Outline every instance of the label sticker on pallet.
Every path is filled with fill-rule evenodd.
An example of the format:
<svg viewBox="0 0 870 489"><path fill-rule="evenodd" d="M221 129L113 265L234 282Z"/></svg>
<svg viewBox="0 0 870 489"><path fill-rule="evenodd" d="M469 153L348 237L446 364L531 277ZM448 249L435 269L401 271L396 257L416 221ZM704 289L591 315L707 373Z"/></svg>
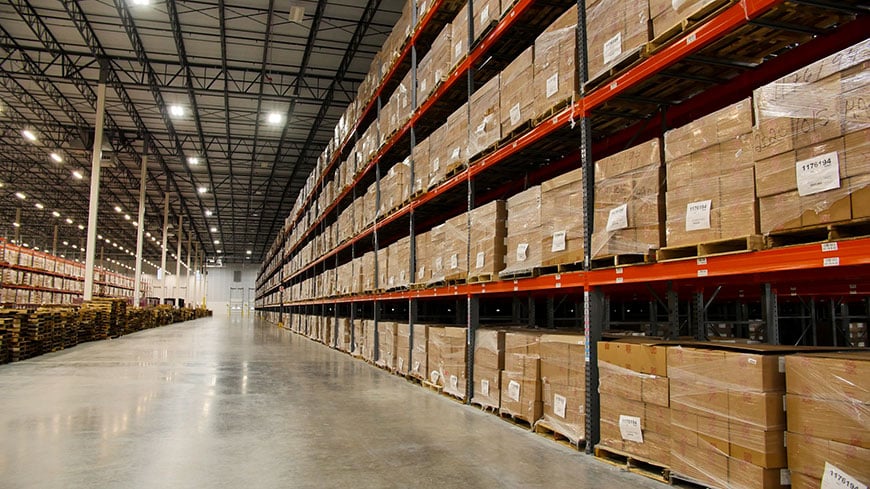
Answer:
<svg viewBox="0 0 870 489"><path fill-rule="evenodd" d="M518 382L511 380L508 386L508 390L507 394L510 399L516 402L518 402L520 398L520 385Z"/></svg>
<svg viewBox="0 0 870 489"><path fill-rule="evenodd" d="M627 204L623 204L610 210L606 228L606 232L615 232L615 231L628 228Z"/></svg>
<svg viewBox="0 0 870 489"><path fill-rule="evenodd" d="M564 419L566 414L566 408L567 400L565 397L558 394L554 394L554 399L553 403L554 409L554 414Z"/></svg>
<svg viewBox="0 0 870 489"><path fill-rule="evenodd" d="M486 24L489 20L489 5L486 5L481 11L480 23L481 27L485 26Z"/></svg>
<svg viewBox="0 0 870 489"><path fill-rule="evenodd" d="M510 121L511 125L515 125L519 123L521 118L521 110L520 103L517 103L511 108L510 113Z"/></svg>
<svg viewBox="0 0 870 489"><path fill-rule="evenodd" d="M517 262L524 262L527 258L527 252L529 247L529 243L520 243L517 247L516 256Z"/></svg>
<svg viewBox="0 0 870 489"><path fill-rule="evenodd" d="M547 79L546 86L546 97L549 98L556 94L558 91L559 81L559 77L558 72Z"/></svg>
<svg viewBox="0 0 870 489"><path fill-rule="evenodd" d="M452 374L449 380L450 384L450 386L454 389L458 389L458 380L457 376L453 375Z"/></svg>
<svg viewBox="0 0 870 489"><path fill-rule="evenodd" d="M399 357L397 361L397 365L399 370L403 370L404 364L404 358L400 357Z"/></svg>
<svg viewBox="0 0 870 489"><path fill-rule="evenodd" d="M867 485L863 484L853 477L826 461L824 473L821 483L821 489L867 489Z"/></svg>
<svg viewBox="0 0 870 489"><path fill-rule="evenodd" d="M631 441L638 443L643 443L643 437L641 427L641 418L633 416L619 415L619 425L621 436L624 440Z"/></svg>
<svg viewBox="0 0 870 489"><path fill-rule="evenodd" d="M452 254L450 258L450 262L451 270L456 269L459 267L458 258L458 254Z"/></svg>
<svg viewBox="0 0 870 489"><path fill-rule="evenodd" d="M485 265L485 252L478 252L476 258L476 268L479 269L483 268Z"/></svg>
<svg viewBox="0 0 870 489"><path fill-rule="evenodd" d="M463 43L460 41L454 44L454 58L458 59L462 56L463 52Z"/></svg>
<svg viewBox="0 0 870 489"><path fill-rule="evenodd" d="M806 196L834 189L840 188L839 157L837 152L833 152L796 162L796 173L798 190L799 196Z"/></svg>
<svg viewBox="0 0 870 489"><path fill-rule="evenodd" d="M481 380L481 394L484 396L489 396L490 394L490 384L488 380Z"/></svg>
<svg viewBox="0 0 870 489"><path fill-rule="evenodd" d="M551 252L558 252L566 250L566 239L567 231L559 231L553 234L552 241Z"/></svg>
<svg viewBox="0 0 870 489"><path fill-rule="evenodd" d="M419 373L420 367L420 363L419 361L415 361L413 365L413 372L415 372Z"/></svg>
<svg viewBox="0 0 870 489"><path fill-rule="evenodd" d="M712 200L704 200L687 204L685 227L686 232L692 231L709 229L711 228L710 219Z"/></svg>
<svg viewBox="0 0 870 489"><path fill-rule="evenodd" d="M603 49L603 61L606 66L622 54L622 33L620 32L606 42L605 43Z"/></svg>

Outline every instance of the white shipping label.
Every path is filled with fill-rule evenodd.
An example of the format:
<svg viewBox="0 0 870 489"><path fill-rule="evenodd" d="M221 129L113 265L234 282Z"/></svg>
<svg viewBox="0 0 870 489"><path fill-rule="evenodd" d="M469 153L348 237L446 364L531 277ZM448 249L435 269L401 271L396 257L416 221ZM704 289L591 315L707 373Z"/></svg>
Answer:
<svg viewBox="0 0 870 489"><path fill-rule="evenodd" d="M427 81L426 79L422 79L419 83L420 83L420 90L422 93L426 93L427 91Z"/></svg>
<svg viewBox="0 0 870 489"><path fill-rule="evenodd" d="M519 102L511 108L510 113L510 121L511 125L515 125L519 123L521 118L521 108Z"/></svg>
<svg viewBox="0 0 870 489"><path fill-rule="evenodd" d="M672 7L674 10L678 10L684 6L688 0L672 0Z"/></svg>
<svg viewBox="0 0 870 489"><path fill-rule="evenodd" d="M454 160L459 158L461 154L461 148L459 147L455 148L454 148L451 155L451 158L454 159Z"/></svg>
<svg viewBox="0 0 870 489"><path fill-rule="evenodd" d="M792 485L789 469L781 469L780 474L780 484L784 486L788 486Z"/></svg>
<svg viewBox="0 0 870 489"><path fill-rule="evenodd" d="M556 94L558 92L559 84L559 76L557 72L547 79L546 86L546 97L549 98Z"/></svg>
<svg viewBox="0 0 870 489"><path fill-rule="evenodd" d="M518 382L511 380L508 386L508 397L514 401L518 402L520 398L520 385Z"/></svg>
<svg viewBox="0 0 870 489"><path fill-rule="evenodd" d="M609 64L622 54L622 44L621 31L612 38L605 42L603 50L603 60L605 65Z"/></svg>
<svg viewBox="0 0 870 489"><path fill-rule="evenodd" d="M484 26L489 20L489 5L486 5L481 11L480 22L481 26Z"/></svg>
<svg viewBox="0 0 870 489"><path fill-rule="evenodd" d="M520 243L517 247L516 255L516 259L518 262L522 262L526 261L529 244L527 243Z"/></svg>
<svg viewBox="0 0 870 489"><path fill-rule="evenodd" d="M433 383L437 383L440 377L440 372L436 370L432 370L430 374L430 381Z"/></svg>
<svg viewBox="0 0 870 489"><path fill-rule="evenodd" d="M837 152L832 152L809 159L800 161L796 163L796 174L799 196L811 195L833 189L840 188L839 160Z"/></svg>
<svg viewBox="0 0 870 489"><path fill-rule="evenodd" d="M399 280L403 282L405 281L405 272L406 271L402 270L399 275Z"/></svg>
<svg viewBox="0 0 870 489"><path fill-rule="evenodd" d="M435 263L435 267L436 271L441 271L443 268L443 261L441 257L437 257Z"/></svg>
<svg viewBox="0 0 870 489"><path fill-rule="evenodd" d="M484 396L489 396L490 394L490 384L488 380L482 380L481 383L481 394Z"/></svg>
<svg viewBox="0 0 870 489"><path fill-rule="evenodd" d="M785 365L786 361L784 356L780 356L779 358L778 356L778 369L779 373L785 373Z"/></svg>
<svg viewBox="0 0 870 489"><path fill-rule="evenodd" d="M423 279L425 276L425 267L423 266L422 265L418 273L418 279Z"/></svg>
<svg viewBox="0 0 870 489"><path fill-rule="evenodd" d="M432 165L432 169L433 173L439 171L440 167L440 158L434 158L431 163Z"/></svg>
<svg viewBox="0 0 870 489"><path fill-rule="evenodd" d="M397 361L398 369L401 370L403 369L404 365L404 358L400 357L399 357Z"/></svg>
<svg viewBox="0 0 870 489"><path fill-rule="evenodd" d="M863 484L853 477L826 461L824 474L822 478L820 489L867 489L867 485Z"/></svg>
<svg viewBox="0 0 870 489"><path fill-rule="evenodd" d="M413 365L413 371L419 373L420 367L420 363L419 361L415 361Z"/></svg>
<svg viewBox="0 0 870 489"><path fill-rule="evenodd" d="M559 231L553 234L551 252L558 252L566 250L566 241L567 231Z"/></svg>
<svg viewBox="0 0 870 489"><path fill-rule="evenodd" d="M452 254L450 259L450 263L451 269L457 269L459 265L458 260L458 254Z"/></svg>
<svg viewBox="0 0 870 489"><path fill-rule="evenodd" d="M485 265L485 253L483 252L479 252L476 257L476 268L479 269L483 268Z"/></svg>
<svg viewBox="0 0 870 489"><path fill-rule="evenodd" d="M554 399L553 403L554 409L554 414L564 419L566 414L566 408L567 400L565 397L558 394L554 394Z"/></svg>
<svg viewBox="0 0 870 489"><path fill-rule="evenodd" d="M610 211L606 229L607 232L614 232L618 230L628 228L627 204L623 204L615 208Z"/></svg>
<svg viewBox="0 0 870 489"><path fill-rule="evenodd" d="M463 44L461 41L454 44L454 58L458 59L459 58L463 55Z"/></svg>
<svg viewBox="0 0 870 489"><path fill-rule="evenodd" d="M639 443L643 443L643 439L641 425L641 418L633 416L619 415L619 426L622 438L625 440Z"/></svg>
<svg viewBox="0 0 870 489"><path fill-rule="evenodd" d="M711 228L710 219L711 207L712 201L710 200L688 203L687 205L685 231L691 231L709 229Z"/></svg>
<svg viewBox="0 0 870 489"><path fill-rule="evenodd" d="M450 380L450 385L452 388L457 389L458 387L458 380L457 376L453 375L451 375Z"/></svg>

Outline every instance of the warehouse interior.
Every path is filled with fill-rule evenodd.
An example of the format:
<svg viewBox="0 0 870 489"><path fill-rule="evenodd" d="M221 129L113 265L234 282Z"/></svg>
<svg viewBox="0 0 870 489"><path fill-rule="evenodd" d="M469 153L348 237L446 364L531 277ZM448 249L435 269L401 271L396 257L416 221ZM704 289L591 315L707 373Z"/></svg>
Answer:
<svg viewBox="0 0 870 489"><path fill-rule="evenodd" d="M0 5L0 249L0 390L13 394L0 402L0 477L15 487L151 487L160 476L173 486L216 486L509 487L866 488L870 483L870 118L867 108L870 56L870 3L860 0L420 0L96 1L10 0ZM33 464L46 452L53 461L41 469Z"/></svg>

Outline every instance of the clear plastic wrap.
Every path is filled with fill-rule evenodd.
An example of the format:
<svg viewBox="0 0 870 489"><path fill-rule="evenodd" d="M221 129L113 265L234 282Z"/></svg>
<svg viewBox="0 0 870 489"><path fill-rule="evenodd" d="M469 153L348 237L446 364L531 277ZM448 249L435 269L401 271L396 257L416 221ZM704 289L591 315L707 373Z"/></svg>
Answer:
<svg viewBox="0 0 870 489"><path fill-rule="evenodd" d="M390 246L390 260L389 265L388 288L392 289L397 288L407 288L410 283L411 277L411 272L409 271L410 263L410 237L405 237Z"/></svg>
<svg viewBox="0 0 870 489"><path fill-rule="evenodd" d="M361 259L360 268L357 273L362 277L361 292L371 292L375 291L376 287L375 256L374 252L371 251L364 254Z"/></svg>
<svg viewBox="0 0 870 489"><path fill-rule="evenodd" d="M431 280L433 265L433 246L431 238L431 232L426 232L415 235L415 244L416 270L414 274L413 280L415 284L427 284Z"/></svg>
<svg viewBox="0 0 870 489"><path fill-rule="evenodd" d="M655 139L596 162L595 179L595 214L592 241L592 259L614 255L633 254L645 254L660 247L659 207L662 196L660 191L663 180L659 140Z"/></svg>
<svg viewBox="0 0 870 489"><path fill-rule="evenodd" d="M444 137L444 144L441 155L441 164L443 168L443 178L436 181L440 181L458 169L464 168L468 162L468 121L469 123L467 102L460 107L448 117L446 125L446 133Z"/></svg>
<svg viewBox="0 0 870 489"><path fill-rule="evenodd" d="M578 91L578 81L576 59L577 54L576 45L577 34L576 29L578 17L577 7L573 6L551 25L536 39L534 47L534 78L533 76L535 102L534 117L539 118L549 114L551 110L567 100L574 100Z"/></svg>
<svg viewBox="0 0 870 489"><path fill-rule="evenodd" d="M468 34L468 7L466 3L457 14L451 25L452 38L451 59L451 70L461 62L465 58L469 51Z"/></svg>
<svg viewBox="0 0 870 489"><path fill-rule="evenodd" d="M500 401L501 371L504 367L505 343L505 331L497 329L486 329L482 328L475 331L474 370L473 368L474 383L472 403L482 406L496 409L500 408Z"/></svg>
<svg viewBox="0 0 870 489"><path fill-rule="evenodd" d="M363 359L369 362L374 362L376 353L375 320L361 320L363 333L363 338L361 356Z"/></svg>
<svg viewBox="0 0 870 489"><path fill-rule="evenodd" d="M411 355L410 345L411 337L410 324L406 322L400 322L396 324L395 362L395 369L400 375L407 376L410 369L410 353Z"/></svg>
<svg viewBox="0 0 870 489"><path fill-rule="evenodd" d="M414 173L414 179L413 186L411 190L411 195L413 196L428 190L430 186L430 177L429 173L430 167L430 139L428 138L414 145L412 154L412 158Z"/></svg>
<svg viewBox="0 0 870 489"><path fill-rule="evenodd" d="M446 179L447 172L445 163L446 161L446 154L445 146L447 143L447 123L434 130L427 140L429 143L429 154L428 163L425 169L427 174L428 184L430 188L439 184Z"/></svg>
<svg viewBox="0 0 870 489"><path fill-rule="evenodd" d="M364 229L372 224L378 216L378 189L377 182L373 182L367 189L363 203L364 204L363 213L362 229Z"/></svg>
<svg viewBox="0 0 870 489"><path fill-rule="evenodd" d="M339 318L339 331L338 342L336 346L340 351L347 352L351 352L351 335L353 328L352 321L348 318Z"/></svg>
<svg viewBox="0 0 870 489"><path fill-rule="evenodd" d="M446 273L445 269L444 254L446 248L446 241L448 238L447 227L445 223L432 228L429 234L430 253L429 254L430 259L428 264L422 264L422 270L427 277L425 283L432 284L443 282L445 279ZM421 270L420 264L418 264L418 275ZM428 271L425 270L428 266Z"/></svg>
<svg viewBox="0 0 870 489"><path fill-rule="evenodd" d="M428 364L429 376L428 381L442 387L444 393L451 395L460 399L466 399L466 377L467 367L466 356L467 328L457 327L428 326Z"/></svg>
<svg viewBox="0 0 870 489"><path fill-rule="evenodd" d="M464 213L447 220L441 228L443 232L442 239L442 264L444 276L444 280L448 281L465 280L468 275L468 214Z"/></svg>
<svg viewBox="0 0 870 489"><path fill-rule="evenodd" d="M470 110L468 142L468 157L472 158L496 144L501 138L500 107L500 75L497 75L472 94L470 100Z"/></svg>
<svg viewBox="0 0 870 489"><path fill-rule="evenodd" d="M868 134L870 122L865 102L869 77L866 68L870 55L870 39L858 44L758 89L754 93L756 120L753 136L757 162L756 168L762 232L780 231L865 217L868 198L867 177L870 173Z"/></svg>
<svg viewBox="0 0 870 489"><path fill-rule="evenodd" d="M534 80L534 46L531 46L518 56L502 71L500 79L500 114L501 134L505 137L534 118L535 96L535 90L529 90L529 83Z"/></svg>
<svg viewBox="0 0 870 489"><path fill-rule="evenodd" d="M540 422L550 429L568 438L571 443L577 443L585 438L586 409L585 405L586 383L585 354L585 336L581 333L576 334L543 334L540 341L543 414Z"/></svg>
<svg viewBox="0 0 870 489"><path fill-rule="evenodd" d="M784 366L786 349L757 345L742 351L737 348L725 350L675 347L668 349L668 369L674 443L671 455L671 465L674 471L717 487L742 488L761 487L762 482L774 477L787 465L785 438Z"/></svg>
<svg viewBox="0 0 870 489"><path fill-rule="evenodd" d="M428 350L429 326L422 324L415 324L413 327L413 347L411 352L410 365L410 376L420 379L426 379L429 371L428 366Z"/></svg>
<svg viewBox="0 0 870 489"><path fill-rule="evenodd" d="M502 11L501 6L501 0L478 0L473 4L474 16L474 44L484 36L488 32L490 27L498 22L501 16Z"/></svg>
<svg viewBox="0 0 870 489"><path fill-rule="evenodd" d="M422 105L438 85L445 80L451 69L452 51L452 25L447 24L432 43L431 48L418 65L417 101L418 106Z"/></svg>
<svg viewBox="0 0 870 489"><path fill-rule="evenodd" d="M379 321L377 325L378 333L378 357L376 361L377 365L390 370L396 368L397 342L398 324L390 321Z"/></svg>
<svg viewBox="0 0 870 489"><path fill-rule="evenodd" d="M649 16L649 3L625 0L597 0L586 5L588 67L589 79L593 80L633 55L650 40Z"/></svg>
<svg viewBox="0 0 870 489"><path fill-rule="evenodd" d="M543 410L541 383L540 332L530 331L507 331L505 335L505 350L504 369L501 374L501 395L499 412L513 416L533 424L541 417Z"/></svg>
<svg viewBox="0 0 870 489"><path fill-rule="evenodd" d="M505 268L499 275L504 276L540 267L542 258L541 247L541 224L542 220L541 211L541 186L535 186L515 195L507 200L507 234L505 262Z"/></svg>
<svg viewBox="0 0 870 489"><path fill-rule="evenodd" d="M584 218L582 169L575 169L541 184L541 266L549 266L582 262L584 258Z"/></svg>
<svg viewBox="0 0 870 489"><path fill-rule="evenodd" d="M390 248L388 247L383 247L378 250L376 256L377 261L376 265L377 271L377 281L375 285L375 290L380 291L384 290L388 287L389 279Z"/></svg>
<svg viewBox="0 0 870 489"><path fill-rule="evenodd" d="M469 216L470 224L470 234L469 279L475 278L479 281L496 278L498 274L504 267L507 210L505 201L497 200L472 210Z"/></svg>

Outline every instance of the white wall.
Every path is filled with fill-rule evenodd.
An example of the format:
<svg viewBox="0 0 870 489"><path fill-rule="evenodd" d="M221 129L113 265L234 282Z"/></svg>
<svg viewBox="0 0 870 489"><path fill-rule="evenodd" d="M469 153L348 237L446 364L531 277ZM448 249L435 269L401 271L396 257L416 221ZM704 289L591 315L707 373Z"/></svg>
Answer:
<svg viewBox="0 0 870 489"><path fill-rule="evenodd" d="M221 268L208 268L206 278L206 306L216 314L226 314L230 312L230 303L249 310L254 304L255 285L259 264L228 264ZM242 271L242 282L234 282L234 271ZM232 313L240 313L241 309L235 309ZM236 289L235 296L233 289Z"/></svg>

